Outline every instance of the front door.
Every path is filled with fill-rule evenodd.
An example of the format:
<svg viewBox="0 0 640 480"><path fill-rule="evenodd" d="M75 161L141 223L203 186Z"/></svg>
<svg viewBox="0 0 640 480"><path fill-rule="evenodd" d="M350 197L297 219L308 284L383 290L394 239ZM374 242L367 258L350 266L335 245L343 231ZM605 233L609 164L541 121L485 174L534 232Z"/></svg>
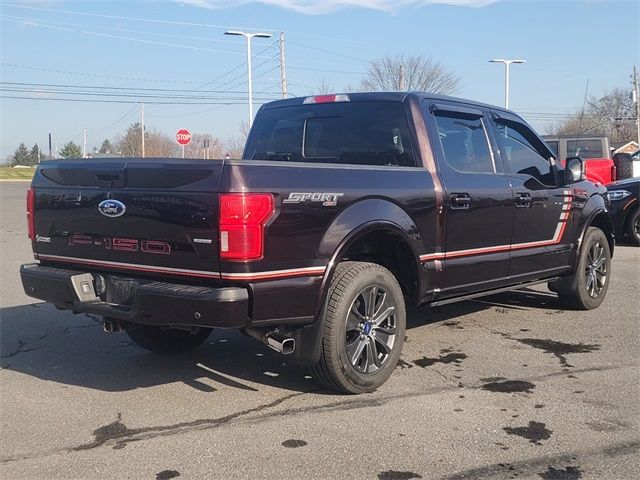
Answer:
<svg viewBox="0 0 640 480"><path fill-rule="evenodd" d="M559 185L557 172L550 159L551 152L530 128L518 118L501 112L495 119L495 132L500 154L513 190L514 218L512 234L511 263L509 270L510 283L516 283L552 275L568 268L571 260L571 219L573 211L571 189Z"/></svg>
<svg viewBox="0 0 640 480"><path fill-rule="evenodd" d="M441 298L497 288L507 283L513 212L511 187L493 151L487 130L487 123L482 110L447 102L425 105L437 161L445 192L445 230L443 267L445 275Z"/></svg>

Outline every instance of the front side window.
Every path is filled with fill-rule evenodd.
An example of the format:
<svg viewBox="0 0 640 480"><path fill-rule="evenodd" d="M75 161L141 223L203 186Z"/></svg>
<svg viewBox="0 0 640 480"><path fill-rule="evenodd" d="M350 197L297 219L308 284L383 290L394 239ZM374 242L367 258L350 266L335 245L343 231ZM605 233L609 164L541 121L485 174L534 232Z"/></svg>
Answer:
<svg viewBox="0 0 640 480"><path fill-rule="evenodd" d="M497 123L497 135L501 153L511 173L529 175L545 185L553 185L555 181L553 170L550 161L542 156L527 138L531 133L525 126L509 122L509 124L503 123Z"/></svg>
<svg viewBox="0 0 640 480"><path fill-rule="evenodd" d="M337 103L313 104L267 109L260 112L253 127L243 155L245 159L392 166L415 166L408 125L403 104L399 102L341 102Z"/></svg>
<svg viewBox="0 0 640 480"><path fill-rule="evenodd" d="M547 140L545 141L550 150L554 153L555 157L558 158L559 154L559 142L556 140Z"/></svg>
<svg viewBox="0 0 640 480"><path fill-rule="evenodd" d="M439 136L447 164L455 170L465 173L495 173L495 166L482 119L446 112L438 112L435 117Z"/></svg>

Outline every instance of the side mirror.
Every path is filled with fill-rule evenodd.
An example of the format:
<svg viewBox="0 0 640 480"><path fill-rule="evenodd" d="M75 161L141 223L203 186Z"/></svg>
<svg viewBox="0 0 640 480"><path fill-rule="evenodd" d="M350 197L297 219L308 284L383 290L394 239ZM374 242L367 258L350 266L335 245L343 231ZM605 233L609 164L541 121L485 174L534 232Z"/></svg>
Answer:
<svg viewBox="0 0 640 480"><path fill-rule="evenodd" d="M584 161L579 157L571 157L566 159L565 163L564 176L564 184L570 184L578 182L585 179L585 170Z"/></svg>

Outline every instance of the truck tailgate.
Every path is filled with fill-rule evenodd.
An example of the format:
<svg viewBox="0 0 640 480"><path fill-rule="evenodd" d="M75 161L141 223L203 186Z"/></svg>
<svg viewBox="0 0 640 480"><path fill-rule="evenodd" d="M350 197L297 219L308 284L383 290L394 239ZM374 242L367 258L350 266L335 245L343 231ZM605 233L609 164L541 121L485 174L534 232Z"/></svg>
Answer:
<svg viewBox="0 0 640 480"><path fill-rule="evenodd" d="M136 159L101 159L92 161L70 160L43 163L39 168L32 183L35 203L35 234L33 241L35 257L46 263L62 263L110 270L128 271L151 275L219 278L218 237L218 187L224 160Z"/></svg>

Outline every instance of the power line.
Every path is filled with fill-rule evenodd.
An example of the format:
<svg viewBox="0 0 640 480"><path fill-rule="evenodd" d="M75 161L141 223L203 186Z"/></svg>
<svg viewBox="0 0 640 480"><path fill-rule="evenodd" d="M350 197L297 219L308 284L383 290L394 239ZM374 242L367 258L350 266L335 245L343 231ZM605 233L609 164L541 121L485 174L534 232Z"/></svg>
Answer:
<svg viewBox="0 0 640 480"><path fill-rule="evenodd" d="M138 107L137 103L135 106L124 115L120 118L111 124L95 131L87 132L92 134L101 133L111 130L117 126L122 122L128 118L134 113L137 111Z"/></svg>
<svg viewBox="0 0 640 480"><path fill-rule="evenodd" d="M190 84L201 83L201 81L191 80L172 80L152 78L120 76L100 74L88 72L77 72L40 67L2 62L0 65L7 67L55 73L67 75L83 76L108 79L139 81L151 82L168 83L188 83Z"/></svg>
<svg viewBox="0 0 640 480"><path fill-rule="evenodd" d="M288 66L288 68L295 70L313 71L320 72L336 73L351 74L365 75L367 73L365 72L348 71L340 70L322 69L292 66Z"/></svg>
<svg viewBox="0 0 640 480"><path fill-rule="evenodd" d="M245 61L234 68L210 81L206 82L198 87L197 88L199 89L214 83L235 71L245 66L247 62ZM258 57L271 48L277 43L273 42L261 50L255 55ZM270 57L273 58L275 57Z"/></svg>
<svg viewBox="0 0 640 480"><path fill-rule="evenodd" d="M98 103L132 104L139 104L141 101L131 100L90 99L68 98L46 97L16 96L0 95L0 98L7 99L41 101L52 101L75 102ZM241 105L246 104L246 98L241 101L211 101L201 102L167 101L145 101L144 104L173 105ZM269 101L273 99L255 99L258 101Z"/></svg>
<svg viewBox="0 0 640 480"><path fill-rule="evenodd" d="M238 52L214 49L202 47L150 40L132 37L102 33L85 30L80 30L39 23L37 26L50 29L84 34L93 36L125 40L154 45L188 49L192 50L201 51L231 55L242 56L243 54ZM23 22L12 20L5 17L0 17L1 20L7 22L22 24Z"/></svg>
<svg viewBox="0 0 640 480"><path fill-rule="evenodd" d="M312 50L318 51L324 53L336 56L369 64L370 61L342 54L342 53L335 52L310 46L289 40L288 43Z"/></svg>
<svg viewBox="0 0 640 480"><path fill-rule="evenodd" d="M27 87L43 87L66 88L75 88L97 90L103 91L105 90L132 91L155 92L184 93L228 93L241 94L245 92L241 91L221 90L176 89L155 88L143 87L113 87L98 85L86 85L64 84L35 83L17 82L6 82L0 81L0 85ZM259 93L267 93L265 92L256 92Z"/></svg>
<svg viewBox="0 0 640 480"><path fill-rule="evenodd" d="M23 5L9 4L2 4L3 7L17 8L22 9L41 11L63 14L115 19L132 21L176 25L198 27L224 29L251 29L266 30L274 32L275 30L266 28L246 27L223 25L218 25L199 23L176 21L140 17L132 17L102 14L49 8Z"/></svg>
<svg viewBox="0 0 640 480"><path fill-rule="evenodd" d="M109 27L94 25L81 24L48 20L44 21L48 24L84 28L90 27L95 29L147 35L159 36L171 38L178 38L186 40L198 40L208 42L235 44L238 43L231 40L219 39L215 38L191 36L175 34L125 29L121 28ZM32 18L7 15L0 15L2 17L9 19L21 21L22 23L29 22L34 26L38 26L42 20L35 20Z"/></svg>

